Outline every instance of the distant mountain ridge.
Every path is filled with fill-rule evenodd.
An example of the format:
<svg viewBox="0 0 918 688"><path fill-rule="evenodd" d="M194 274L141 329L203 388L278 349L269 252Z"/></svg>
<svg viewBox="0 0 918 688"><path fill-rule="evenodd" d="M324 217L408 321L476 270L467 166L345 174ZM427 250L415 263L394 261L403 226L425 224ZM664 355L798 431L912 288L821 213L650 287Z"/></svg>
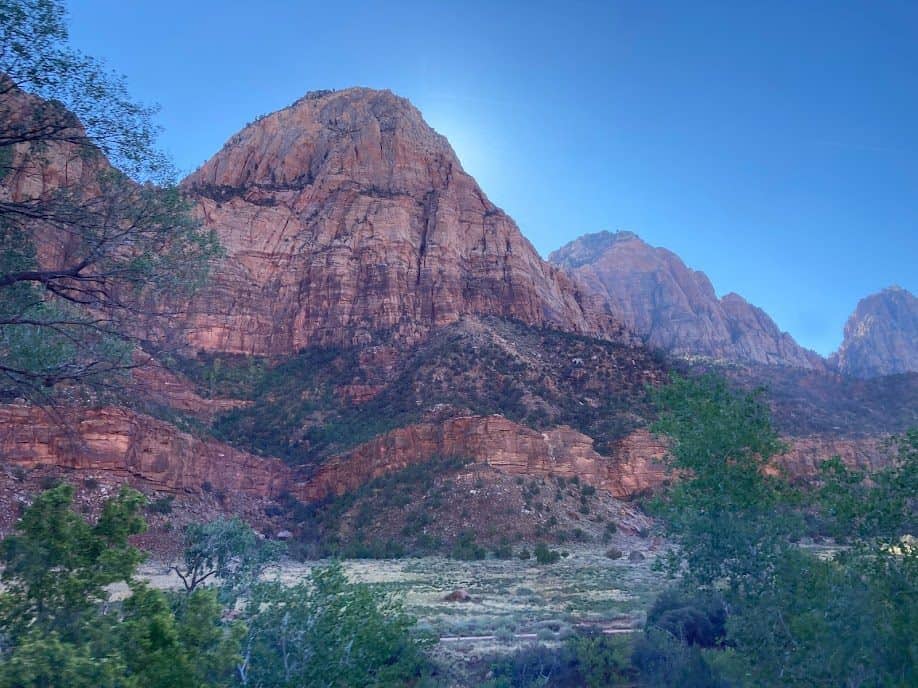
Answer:
<svg viewBox="0 0 918 688"><path fill-rule="evenodd" d="M918 371L918 299L906 289L894 286L862 299L845 325L843 342L838 351L829 358L834 367L845 374L864 378Z"/></svg>
<svg viewBox="0 0 918 688"><path fill-rule="evenodd" d="M824 370L826 364L819 355L800 346L789 334L782 332L767 314L732 292L719 300L708 277L702 272L690 269L677 255L667 249L651 246L631 232L601 232L584 235L551 254L549 261L567 270L587 289L605 300L615 316L651 345L678 355L698 355L723 360Z"/></svg>

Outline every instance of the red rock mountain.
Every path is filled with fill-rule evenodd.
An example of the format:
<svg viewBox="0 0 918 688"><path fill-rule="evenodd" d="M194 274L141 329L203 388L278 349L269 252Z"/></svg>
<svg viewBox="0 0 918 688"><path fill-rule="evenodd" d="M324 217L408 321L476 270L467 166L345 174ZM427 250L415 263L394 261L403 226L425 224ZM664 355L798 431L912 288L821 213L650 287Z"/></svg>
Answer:
<svg viewBox="0 0 918 688"><path fill-rule="evenodd" d="M845 325L843 342L838 352L832 356L831 362L840 372L857 377L867 378L909 372L918 372L918 299L907 290L899 287L891 287L861 300Z"/></svg>
<svg viewBox="0 0 918 688"><path fill-rule="evenodd" d="M313 94L247 127L184 183L207 226L217 231L228 253L214 269L214 280L189 303L189 317L169 322L173 335L210 354L174 357L175 370L139 368L124 407L68 408L63 426L38 408L15 403L0 405L0 455L12 470L0 472L0 511L9 514L48 469L136 483L150 490L193 497L192 510L209 503L230 512L265 513L264 502L291 495L307 501L359 488L374 478L441 456L459 456L499 474L577 477L612 496L632 496L660 483L662 445L645 430L652 413L646 388L665 379L668 364L622 332L622 320L653 343L678 352L800 366L768 369L785 377L777 417L802 453L789 456L790 465L812 466L830 450L861 466L874 462L876 438L913 421L918 375L873 382L815 373L821 359L801 349L760 311L735 295L718 300L707 278L688 269L672 254L625 234L585 237L554 255L568 271L542 261L511 219L489 202L443 138L428 127L413 106L388 92L353 89ZM25 173L8 179L0 194L41 195L97 172L95 167L72 164L63 145ZM40 260L58 262L67 246L36 231ZM863 422L858 435L838 440L840 411ZM515 519L548 519L548 513L533 515L495 502L483 518L513 512ZM851 399L814 426L814 409ZM889 408L906 407L895 418Z"/></svg>
<svg viewBox="0 0 918 688"><path fill-rule="evenodd" d="M651 345L679 355L698 355L731 361L786 365L810 369L824 369L824 362L818 355L799 346L788 333L782 332L765 312L732 293L719 299L705 273L688 268L678 256L664 248L652 247L630 232L602 232L583 236L552 253L548 260L570 272L590 293L600 296L608 303L614 315Z"/></svg>
<svg viewBox="0 0 918 688"><path fill-rule="evenodd" d="M466 173L446 139L431 129L410 102L387 91L356 88L311 93L287 108L257 120L235 135L215 157L186 179L183 186L197 197L205 223L217 231L228 253L211 286L192 302L190 343L201 350L283 355L313 344L368 344L391 336L400 341L415 341L435 326L449 324L468 314L507 316L529 324L597 335L612 335L617 325L582 301L570 278L540 258L512 220L488 200L473 178Z"/></svg>

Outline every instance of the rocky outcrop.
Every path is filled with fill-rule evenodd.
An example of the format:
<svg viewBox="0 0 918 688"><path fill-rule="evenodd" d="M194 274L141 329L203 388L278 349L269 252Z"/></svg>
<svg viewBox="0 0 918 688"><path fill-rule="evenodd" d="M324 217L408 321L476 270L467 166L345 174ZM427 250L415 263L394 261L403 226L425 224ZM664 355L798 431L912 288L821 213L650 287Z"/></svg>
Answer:
<svg viewBox="0 0 918 688"><path fill-rule="evenodd" d="M729 294L719 300L710 281L702 272L691 270L673 253L665 249L650 246L631 232L601 233L583 236L551 254L549 261L566 269L577 278L585 290L606 300L614 316L653 346L680 355L699 355L723 360L785 365L814 369L824 369L824 363L818 355L799 346L787 333L781 332L768 315L736 294Z"/></svg>
<svg viewBox="0 0 918 688"><path fill-rule="evenodd" d="M578 478L619 498L632 498L653 490L669 480L663 460L666 453L665 441L643 429L631 433L614 444L609 456L600 455L593 449L593 439L566 426L540 432L519 425L501 416L465 416L434 423L419 424L393 430L324 463L307 479L296 485L292 492L302 500L309 502L353 491L375 478L439 456L464 457L511 475ZM773 462L793 478L804 480L816 477L820 462L837 455L850 467L871 470L887 464L879 439L842 440L831 437L814 436L803 438L787 438L788 451Z"/></svg>
<svg viewBox="0 0 918 688"><path fill-rule="evenodd" d="M843 342L838 352L832 356L831 362L840 372L857 377L864 378L918 371L918 299L907 290L899 287L891 287L861 300L845 325Z"/></svg>
<svg viewBox="0 0 918 688"><path fill-rule="evenodd" d="M665 470L658 460L665 451L661 442L646 431L639 431L628 436L617 444L612 457L602 456L594 450L592 438L565 426L541 432L516 424L501 415L451 417L439 423L423 423L393 430L326 462L307 480L298 485L293 492L305 501L314 501L332 494L343 494L354 490L374 478L438 456L464 457L510 475L576 477L617 497L631 497L665 482Z"/></svg>
<svg viewBox="0 0 918 688"><path fill-rule="evenodd" d="M438 456L451 456L467 458L512 475L562 476L567 478L575 476L593 485L607 487L615 494L616 487L610 474L611 462L593 449L593 439L566 426L540 432L520 425L498 415L490 416L466 416L449 418L437 423L423 423L400 428L379 436L347 453L333 458L321 465L312 476L297 487L294 493L305 501L315 501L331 494L344 494L377 477Z"/></svg>
<svg viewBox="0 0 918 688"><path fill-rule="evenodd" d="M191 303L190 344L202 350L285 355L308 345L368 343L394 337L401 341L417 340L433 327L448 324L467 314L496 315L574 332L609 335L621 330L608 316L597 312L562 272L542 260L512 220L490 202L462 167L447 140L432 130L409 102L386 91L358 88L310 94L285 109L260 119L230 139L223 149L182 184L196 197L204 223L216 231L228 252L209 286Z"/></svg>
<svg viewBox="0 0 918 688"><path fill-rule="evenodd" d="M199 493L206 490L225 493L242 493L259 497L275 497L293 482L289 470L280 460L260 458L214 441L204 441L153 418L118 408L62 411L52 416L31 405L0 405L0 457L5 462L25 468L48 466L105 474L119 478L137 480L157 491Z"/></svg>
<svg viewBox="0 0 918 688"><path fill-rule="evenodd" d="M372 479L439 456L465 457L509 475L577 478L619 498L631 498L659 487L668 479L662 459L667 449L664 441L641 428L615 443L609 457L596 452L591 438L566 426L538 432L499 416L462 416L395 429L323 463L306 477L278 460L255 456L214 441L204 441L153 418L117 408L78 411L54 418L29 405L0 405L0 457L6 463L25 468L49 466L138 482L160 492L200 494L206 492L239 494L272 499L287 491L306 503L353 491ZM813 478L821 461L837 454L850 466L871 470L886 464L887 458L877 439L851 440L815 436L789 439L790 451L774 461L795 479Z"/></svg>

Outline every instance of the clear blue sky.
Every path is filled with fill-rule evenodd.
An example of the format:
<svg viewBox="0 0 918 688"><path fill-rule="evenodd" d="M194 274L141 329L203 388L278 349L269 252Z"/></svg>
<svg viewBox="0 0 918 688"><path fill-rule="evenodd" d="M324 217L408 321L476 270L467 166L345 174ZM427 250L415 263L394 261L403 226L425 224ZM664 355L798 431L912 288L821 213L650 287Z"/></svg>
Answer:
<svg viewBox="0 0 918 688"><path fill-rule="evenodd" d="M187 172L216 152L227 138L257 115L284 107L308 90L358 85L387 88L414 101L432 125L451 140L462 161L495 203L507 210L543 255L586 231L628 229L679 254L690 266L707 272L719 294L736 291L763 308L803 344L826 355L840 343L843 323L861 297L894 283L918 292L918 2L820 1L538 2L349 1L71 0L72 43L124 73L136 98L161 104L162 144Z"/></svg>

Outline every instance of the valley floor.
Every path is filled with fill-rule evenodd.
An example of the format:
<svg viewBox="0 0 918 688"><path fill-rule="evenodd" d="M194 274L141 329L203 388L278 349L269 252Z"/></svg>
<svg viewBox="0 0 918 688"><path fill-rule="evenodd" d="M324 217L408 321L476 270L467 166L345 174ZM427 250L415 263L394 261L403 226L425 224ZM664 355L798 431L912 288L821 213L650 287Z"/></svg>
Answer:
<svg viewBox="0 0 918 688"><path fill-rule="evenodd" d="M480 674L491 658L534 642L552 644L565 639L579 626L590 626L608 633L628 633L643 626L645 612L658 592L668 583L664 574L653 570L653 562L667 550L655 539L617 534L608 544L578 545L557 548L569 555L554 564L538 565L534 559L462 561L436 556L419 558L346 560L342 562L349 578L387 591L401 599L407 611L418 620L418 630L440 638L433 652L450 685L465 686L471 674ZM179 588L180 582L165 563L150 562L141 573L154 587ZM288 561L272 573L291 585L305 576L312 567L328 563L323 561L301 563ZM448 601L446 597L455 591L468 592L468 601ZM616 547L624 556L611 560L605 552Z"/></svg>

